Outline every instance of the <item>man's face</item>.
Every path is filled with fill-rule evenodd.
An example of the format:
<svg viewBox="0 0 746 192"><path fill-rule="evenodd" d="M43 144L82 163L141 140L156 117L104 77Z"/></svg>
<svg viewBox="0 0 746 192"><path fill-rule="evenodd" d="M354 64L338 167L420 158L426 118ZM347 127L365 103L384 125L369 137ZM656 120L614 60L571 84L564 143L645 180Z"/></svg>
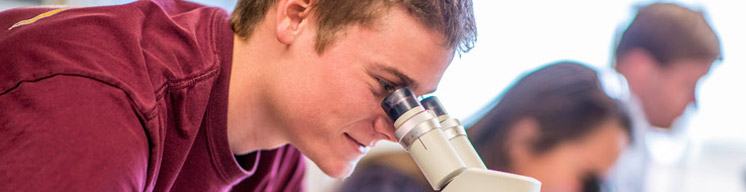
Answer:
<svg viewBox="0 0 746 192"><path fill-rule="evenodd" d="M395 7L378 19L372 28L361 25L352 25L342 31L334 42L321 54L317 54L314 45L316 34L314 26L307 26L307 31L300 34L295 44L288 46L290 63L283 73L288 74L274 79L281 87L274 92L268 102L276 111L277 121L290 142L315 163L329 176L340 178L349 175L359 159L373 145L380 140L393 140L393 125L380 106L383 98L396 88L403 86L410 86L418 96L433 91L453 57L453 49L443 46L444 39L442 35L427 29L402 9Z"/></svg>
<svg viewBox="0 0 746 192"><path fill-rule="evenodd" d="M665 67L654 67L654 74L649 83L648 89L640 98L648 121L654 126L667 128L671 126L676 118L681 115L688 105L695 102L695 94L697 82L710 70L712 61L694 60L679 60Z"/></svg>

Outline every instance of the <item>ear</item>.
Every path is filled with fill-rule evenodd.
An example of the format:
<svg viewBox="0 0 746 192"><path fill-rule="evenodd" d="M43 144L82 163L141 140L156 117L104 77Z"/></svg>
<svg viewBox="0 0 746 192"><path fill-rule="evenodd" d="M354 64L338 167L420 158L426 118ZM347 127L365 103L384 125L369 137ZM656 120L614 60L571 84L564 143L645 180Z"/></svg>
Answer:
<svg viewBox="0 0 746 192"><path fill-rule="evenodd" d="M517 163L521 163L530 161L531 159L535 159L536 154L534 151L533 146L538 136L539 127L539 123L535 119L530 117L526 117L518 121L514 124L510 128L509 134L507 138L507 146L508 154L512 164L511 167L519 167L514 165Z"/></svg>
<svg viewBox="0 0 746 192"><path fill-rule="evenodd" d="M278 2L276 16L276 30L278 41L284 44L289 44L293 42L301 32L303 27L307 25L309 18L311 7L315 0L282 0Z"/></svg>
<svg viewBox="0 0 746 192"><path fill-rule="evenodd" d="M661 68L657 62L658 62L649 51L641 48L633 48L623 55L616 67L617 71L622 74L626 77L630 84L649 83L651 77L658 77L655 73L659 72Z"/></svg>

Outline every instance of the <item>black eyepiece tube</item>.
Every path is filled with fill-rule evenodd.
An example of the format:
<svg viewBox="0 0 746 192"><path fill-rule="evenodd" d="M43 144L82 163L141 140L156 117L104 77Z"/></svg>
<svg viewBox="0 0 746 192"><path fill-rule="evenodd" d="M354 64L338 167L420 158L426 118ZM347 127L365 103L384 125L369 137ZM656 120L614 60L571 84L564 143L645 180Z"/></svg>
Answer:
<svg viewBox="0 0 746 192"><path fill-rule="evenodd" d="M422 100L421 103L425 109L433 111L436 115L437 116L446 115L447 113L442 105L436 96L430 96L432 97L428 97Z"/></svg>
<svg viewBox="0 0 746 192"><path fill-rule="evenodd" d="M407 111L418 106L421 106L417 100L415 95L409 87L404 87L396 90L386 97L383 101L381 105L383 109L392 120L395 121L402 115Z"/></svg>

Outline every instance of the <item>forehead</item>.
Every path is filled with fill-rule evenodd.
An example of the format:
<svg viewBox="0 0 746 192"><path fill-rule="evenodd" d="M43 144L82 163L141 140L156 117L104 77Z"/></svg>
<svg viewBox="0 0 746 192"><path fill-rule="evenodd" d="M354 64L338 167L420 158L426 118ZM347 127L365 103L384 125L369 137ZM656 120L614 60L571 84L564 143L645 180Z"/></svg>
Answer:
<svg viewBox="0 0 746 192"><path fill-rule="evenodd" d="M388 73L394 78L401 76L411 79L412 88L416 94L420 95L434 91L445 70L453 58L454 50L444 45L444 37L441 33L427 28L401 8L395 6L389 9L387 13L382 15L374 25L355 24L350 26L331 47L335 55L349 59L360 59L366 69L378 73Z"/></svg>
<svg viewBox="0 0 746 192"><path fill-rule="evenodd" d="M382 40L379 47L375 47L380 66L386 70L394 70L403 75L412 79L414 84L413 90L419 95L431 92L435 90L440 79L453 58L454 52L453 48L445 46L445 39L442 33L427 28L415 18L402 8L396 6L389 9L387 14L381 17L377 25L373 28L361 28L361 33L375 37L368 40Z"/></svg>

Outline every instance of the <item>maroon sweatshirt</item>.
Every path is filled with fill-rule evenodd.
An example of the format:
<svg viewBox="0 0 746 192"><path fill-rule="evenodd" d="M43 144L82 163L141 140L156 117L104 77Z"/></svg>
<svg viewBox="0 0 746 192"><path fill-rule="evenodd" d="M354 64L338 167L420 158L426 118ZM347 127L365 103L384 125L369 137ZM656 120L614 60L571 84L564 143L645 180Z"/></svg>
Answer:
<svg viewBox="0 0 746 192"><path fill-rule="evenodd" d="M124 5L67 9L45 8L23 8L0 12L0 191L225 191L236 185L235 191L301 191L304 167L301 153L291 146L236 157L230 150L226 132L228 87L233 45L233 35L226 12L220 9L181 1L140 1Z"/></svg>

